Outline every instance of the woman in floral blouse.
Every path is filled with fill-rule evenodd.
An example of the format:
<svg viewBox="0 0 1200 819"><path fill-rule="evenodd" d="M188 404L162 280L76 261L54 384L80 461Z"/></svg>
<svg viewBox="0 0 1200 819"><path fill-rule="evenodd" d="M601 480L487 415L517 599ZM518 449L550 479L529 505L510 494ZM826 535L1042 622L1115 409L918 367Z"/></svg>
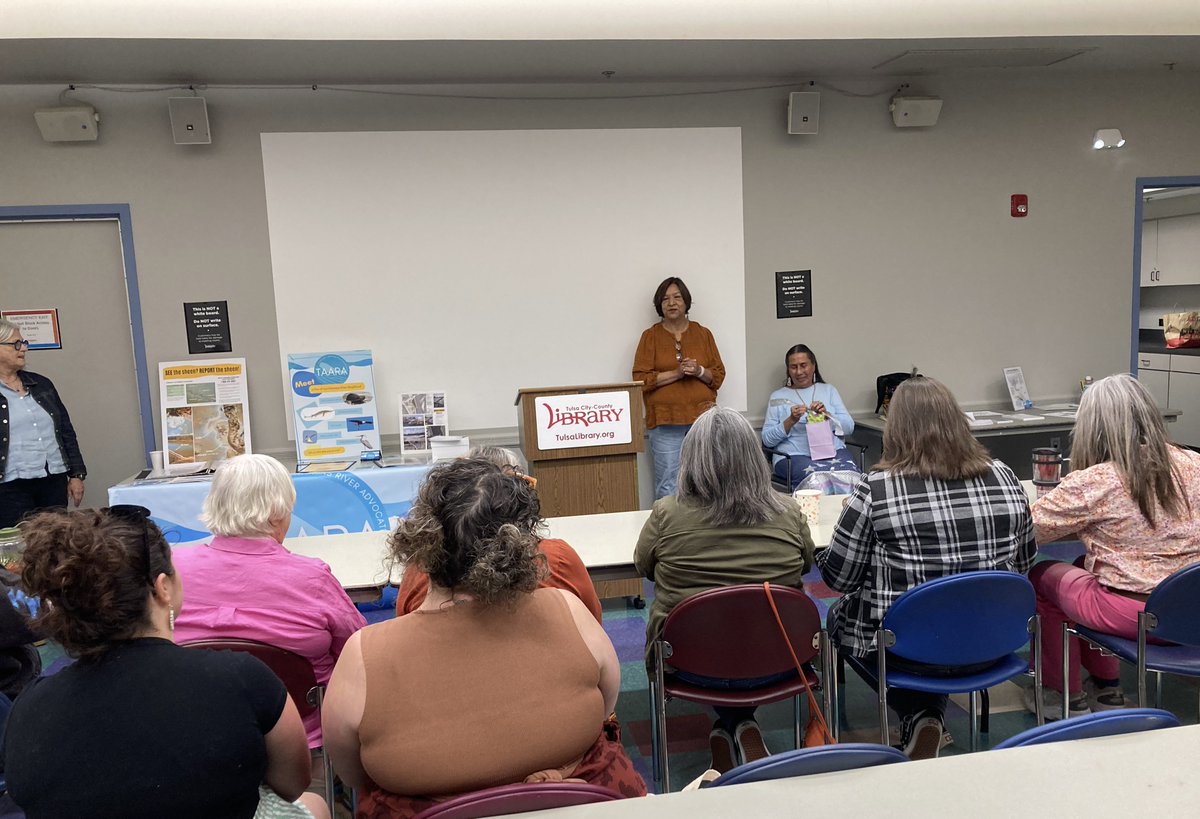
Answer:
<svg viewBox="0 0 1200 819"><path fill-rule="evenodd" d="M1040 563L1028 574L1037 592L1043 632L1042 652L1045 686L1045 713L1051 718L1060 713L1063 686L1060 629L1064 620L1130 639L1136 637L1137 617L1151 591L1170 574L1200 561L1200 454L1169 443L1162 417L1149 392L1132 375L1120 374L1101 379L1084 393L1077 416L1071 455L1073 469L1054 490L1033 505L1034 534L1039 543L1065 539L1082 540L1087 553L1075 565L1050 561ZM1125 706L1125 697L1120 687L1118 660L1091 649L1082 650L1078 637L1070 642L1069 714L1073 716ZM1091 675L1085 686L1080 683L1080 662ZM1033 710L1033 690L1027 692L1027 705Z"/></svg>

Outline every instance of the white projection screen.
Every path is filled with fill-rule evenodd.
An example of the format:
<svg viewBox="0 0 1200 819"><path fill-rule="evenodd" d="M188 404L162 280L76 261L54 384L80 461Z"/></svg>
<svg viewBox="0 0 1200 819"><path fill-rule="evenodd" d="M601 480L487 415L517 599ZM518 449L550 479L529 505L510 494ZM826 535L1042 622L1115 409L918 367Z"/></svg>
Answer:
<svg viewBox="0 0 1200 819"><path fill-rule="evenodd" d="M639 333L658 320L651 303L654 289L665 276L680 275L693 293L692 319L712 329L729 372L718 401L739 410L746 410L746 352L741 137L739 128L680 128L676 129L432 131L262 134L262 148L276 307L284 387L288 353L372 349L382 432L398 433L397 397L400 392L446 391L451 432L516 427L515 394L518 388L628 381Z"/></svg>

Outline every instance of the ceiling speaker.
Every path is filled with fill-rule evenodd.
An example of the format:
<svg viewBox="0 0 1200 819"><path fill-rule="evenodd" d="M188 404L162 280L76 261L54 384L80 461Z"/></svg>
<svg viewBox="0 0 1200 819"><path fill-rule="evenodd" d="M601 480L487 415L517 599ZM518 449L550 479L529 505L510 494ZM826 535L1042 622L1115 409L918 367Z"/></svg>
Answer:
<svg viewBox="0 0 1200 819"><path fill-rule="evenodd" d="M35 110L35 120L44 140L50 142L96 141L98 137L98 126L99 116L91 105L77 105Z"/></svg>
<svg viewBox="0 0 1200 819"><path fill-rule="evenodd" d="M930 127L936 125L942 108L943 100L937 97L920 97L916 96L908 97L897 96L892 98L889 108L895 127Z"/></svg>
<svg viewBox="0 0 1200 819"><path fill-rule="evenodd" d="M820 97L820 92L794 92L789 94L788 119L788 134L818 134L818 128Z"/></svg>
<svg viewBox="0 0 1200 819"><path fill-rule="evenodd" d="M201 97L172 97L167 99L174 143L178 145L211 144L211 139L205 99Z"/></svg>

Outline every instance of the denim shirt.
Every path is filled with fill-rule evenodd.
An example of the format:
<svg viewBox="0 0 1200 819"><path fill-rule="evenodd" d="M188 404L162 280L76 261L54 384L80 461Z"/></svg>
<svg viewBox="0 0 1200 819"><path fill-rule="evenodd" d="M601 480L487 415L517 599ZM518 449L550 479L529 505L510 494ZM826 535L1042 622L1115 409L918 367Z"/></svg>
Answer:
<svg viewBox="0 0 1200 819"><path fill-rule="evenodd" d="M19 371L18 375L30 397L48 414L52 422L59 451L66 465L67 474L73 478L86 478L86 469L68 413L51 381L46 377L26 371ZM10 400L6 393L0 392L0 480L3 479L7 464L12 433L10 427Z"/></svg>

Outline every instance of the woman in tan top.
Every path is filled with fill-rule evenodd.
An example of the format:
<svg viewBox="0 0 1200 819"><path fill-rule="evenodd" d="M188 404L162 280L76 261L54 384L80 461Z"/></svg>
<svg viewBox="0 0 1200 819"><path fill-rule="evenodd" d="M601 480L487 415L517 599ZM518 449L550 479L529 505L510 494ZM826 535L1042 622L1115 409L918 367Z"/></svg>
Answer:
<svg viewBox="0 0 1200 819"><path fill-rule="evenodd" d="M649 440L654 462L656 500L675 493L680 451L684 436L692 423L715 402L717 393L725 377L725 369L712 334L707 328L689 319L692 298L686 284L677 277L669 277L659 284L654 297L654 308L662 320L643 332L636 351L632 374L633 380L642 382Z"/></svg>
<svg viewBox="0 0 1200 819"><path fill-rule="evenodd" d="M430 589L421 606L410 615L363 629L348 640L332 676L323 708L325 745L342 780L359 789L357 817L408 817L451 795L510 783L573 778L604 786L623 796L644 796L645 786L622 749L612 713L620 686L620 666L608 637L578 597L564 590L537 588L546 563L536 546L541 521L537 496L526 482L481 459L464 459L431 470L410 513L389 539L395 561L417 566L430 577Z"/></svg>

